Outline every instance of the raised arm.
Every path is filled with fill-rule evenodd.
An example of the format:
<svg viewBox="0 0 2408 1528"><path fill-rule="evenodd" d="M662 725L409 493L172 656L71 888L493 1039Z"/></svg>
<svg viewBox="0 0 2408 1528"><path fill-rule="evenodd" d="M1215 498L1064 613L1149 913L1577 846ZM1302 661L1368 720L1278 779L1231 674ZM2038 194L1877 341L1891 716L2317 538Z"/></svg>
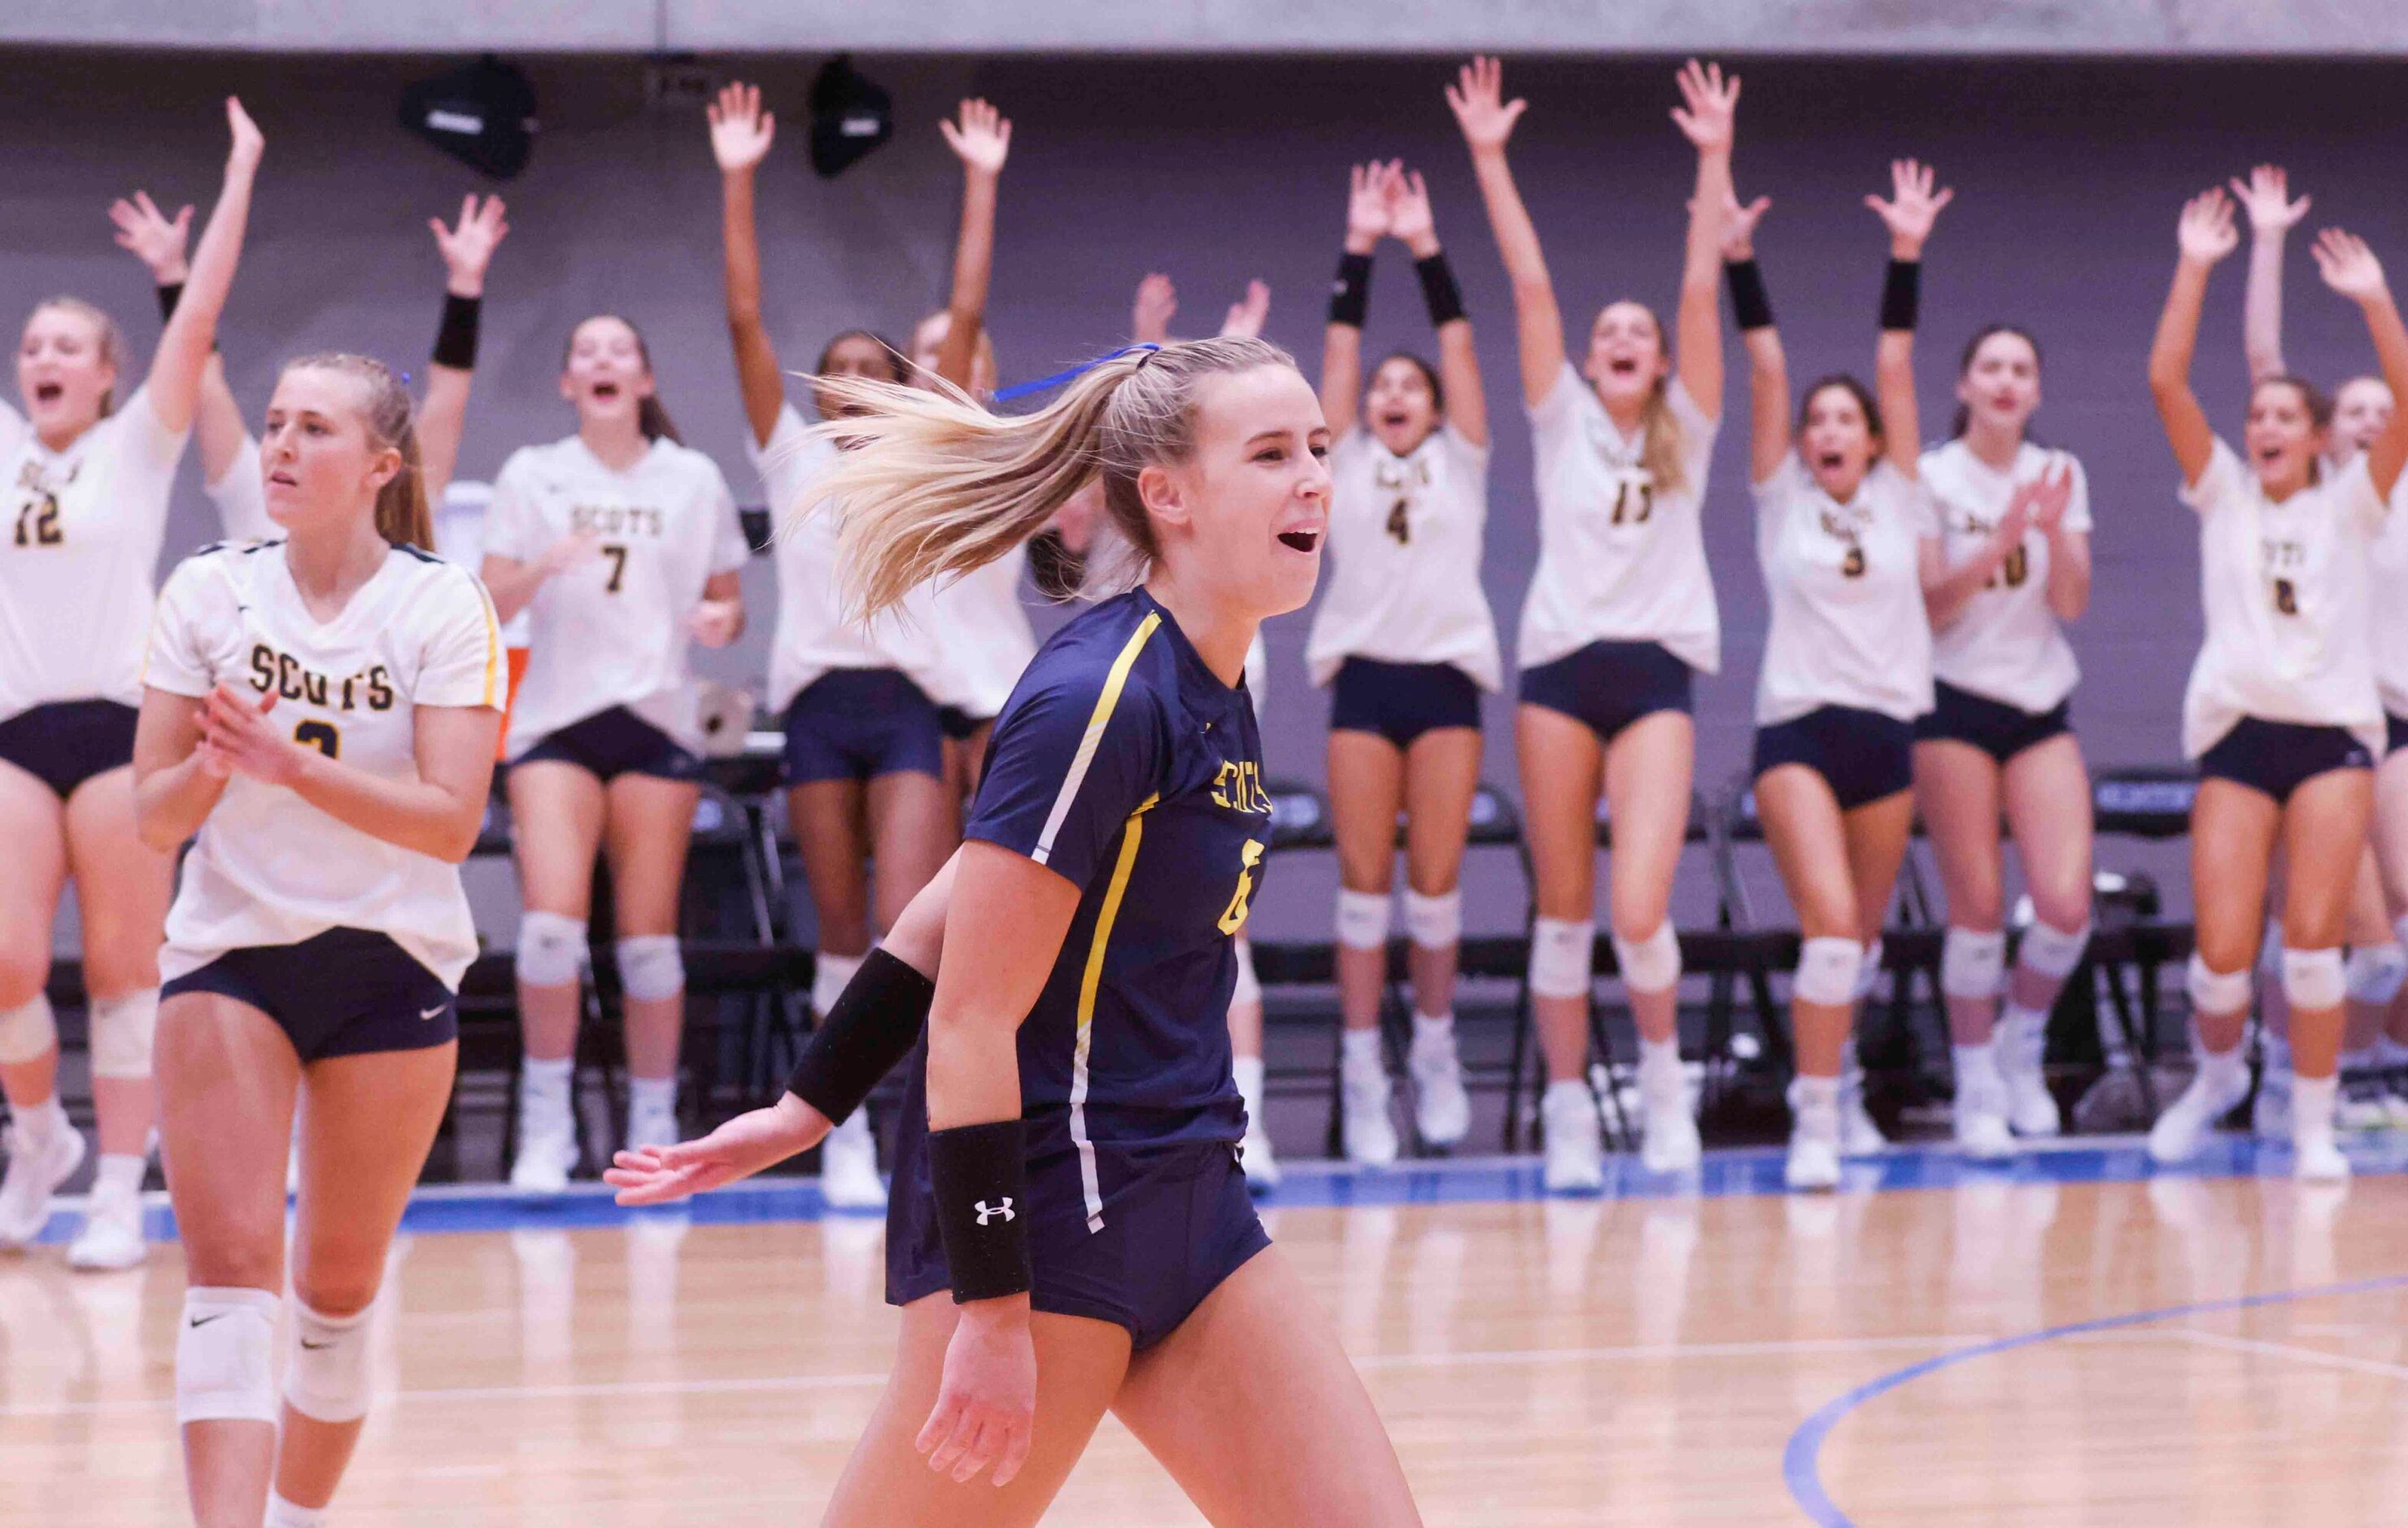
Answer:
<svg viewBox="0 0 2408 1528"><path fill-rule="evenodd" d="M1727 205L1736 201L1731 165L1740 78L1724 79L1718 65L1702 67L1692 59L1677 78L1684 105L1672 110L1673 119L1698 151L1698 173L1692 195L1675 328L1679 374L1684 389L1708 417L1720 418L1723 403L1724 371L1718 281L1722 247L1722 223Z"/></svg>
<svg viewBox="0 0 2408 1528"><path fill-rule="evenodd" d="M1484 56L1464 66L1446 95L1469 148L1477 180L1513 295L1525 402L1535 407L1555 388L1565 362L1562 318L1536 230L1520 196L1506 154L1506 144L1526 101L1502 101L1500 63Z"/></svg>
<svg viewBox="0 0 2408 1528"><path fill-rule="evenodd" d="M1223 324L1218 332L1218 338L1259 339L1267 322L1271 292L1265 281L1250 280L1244 292L1226 311Z"/></svg>
<svg viewBox="0 0 2408 1528"><path fill-rule="evenodd" d="M939 351L938 372L944 381L966 390L969 389L988 296L993 263L997 186L1009 152L1012 124L982 98L962 101L959 125L948 120L939 124L946 142L964 166L964 195L948 307L949 327Z"/></svg>
<svg viewBox="0 0 2408 1528"><path fill-rule="evenodd" d="M726 314L747 423L756 446L767 446L785 401L783 376L763 320L761 274L754 207L755 171L774 138L774 115L761 109L758 87L730 82L709 109L711 143L723 181L723 240Z"/></svg>
<svg viewBox="0 0 2408 1528"><path fill-rule="evenodd" d="M1326 327L1320 395L1325 420L1335 436L1343 436L1356 424L1361 390L1361 342L1375 249L1390 229L1391 177L1402 174L1398 166L1374 163L1352 166L1341 259L1332 291L1328 322Z"/></svg>
<svg viewBox="0 0 2408 1528"><path fill-rule="evenodd" d="M1478 447L1490 443L1485 400L1471 324L1463 311L1459 292L1435 231L1434 217L1422 175L1398 171L1388 180L1389 232L1413 253L1426 310L1439 344L1439 374L1446 397L1446 420L1460 434Z"/></svg>
<svg viewBox="0 0 2408 1528"><path fill-rule="evenodd" d="M194 414L206 363L215 344L216 327L238 264L256 171L264 151L264 138L237 100L228 96L226 106L231 140L221 193L193 258L185 288L162 335L148 379L150 403L164 425L179 433L189 427Z"/></svg>
<svg viewBox="0 0 2408 1528"><path fill-rule="evenodd" d="M2287 371L2282 346L2283 277L2286 235L2307 213L2311 199L2303 195L2295 203L2288 199L2286 171L2280 166L2262 165L2255 167L2246 182L2236 177L2228 183L2247 215L2253 236L2244 298L2244 353L2252 384Z"/></svg>
<svg viewBox="0 0 2408 1528"><path fill-rule="evenodd" d="M1754 254L1753 235L1770 204L1764 195L1742 207L1733 195L1725 202L1722 253L1733 295L1736 319L1750 365L1751 430L1751 482L1760 483L1770 479L1790 451L1789 391L1784 354Z"/></svg>
<svg viewBox="0 0 2408 1528"><path fill-rule="evenodd" d="M2362 239L2335 228L2321 232L2312 250L2321 276L2332 290L2359 306L2369 328L2383 376L2396 397L2408 396L2408 335L2379 262ZM2395 408L2381 433L2367 446L2367 468L2377 495L2387 503L2408 456L2408 411Z"/></svg>
<svg viewBox="0 0 2408 1528"><path fill-rule="evenodd" d="M1867 205L1880 216L1890 235L1890 262L1885 279L1876 357L1876 396L1883 412L1886 455L1893 468L1912 482L1917 475L1920 452L1919 416L1913 365L1914 329L1918 314L1921 254L1940 211L1953 199L1953 189L1936 189L1933 168L1910 159L1892 163L1893 195L1888 200L1868 195Z"/></svg>
<svg viewBox="0 0 2408 1528"><path fill-rule="evenodd" d="M2189 376L2209 275L2215 264L2233 251L2238 241L2231 202L2221 189L2212 189L2190 199L2184 207L2178 225L2179 258L2172 281L2152 344L2147 368L2150 389L2186 484L2196 483L2209 465L2214 442L2213 431L2190 384Z"/></svg>
<svg viewBox="0 0 2408 1528"><path fill-rule="evenodd" d="M1141 279L1133 301L1130 329L1132 342L1160 345L1169 342L1169 325L1177 311L1176 288L1168 275L1153 271Z"/></svg>
<svg viewBox="0 0 2408 1528"><path fill-rule="evenodd" d="M509 232L504 204L497 195L480 200L474 194L465 197L456 224L447 228L438 217L429 223L447 271L446 296L417 429L422 471L429 502L438 504L455 471L472 383L484 281L491 255Z"/></svg>

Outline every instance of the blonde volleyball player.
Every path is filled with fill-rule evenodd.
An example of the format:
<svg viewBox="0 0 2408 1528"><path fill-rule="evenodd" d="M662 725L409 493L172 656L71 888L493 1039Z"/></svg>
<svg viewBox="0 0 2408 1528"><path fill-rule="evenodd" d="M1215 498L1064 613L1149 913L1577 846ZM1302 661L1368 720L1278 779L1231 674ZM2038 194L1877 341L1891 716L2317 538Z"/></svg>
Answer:
<svg viewBox="0 0 2408 1528"><path fill-rule="evenodd" d="M559 1192L578 1162L572 1082L594 866L598 852L609 862L629 1084L627 1139L647 1146L675 1141L677 1069L684 1017L684 975L677 932L685 858L701 777L699 726L688 657L690 643L726 646L743 628L739 571L749 553L727 485L709 456L681 445L658 396L647 345L628 320L609 314L583 320L569 337L560 387L579 421L575 436L514 453L498 475L483 537L483 577L503 620L530 612L529 662L512 702L505 748L523 912L515 959L525 1057L520 1086L519 1143L510 1182L524 1192Z"/></svg>
<svg viewBox="0 0 2408 1528"><path fill-rule="evenodd" d="M136 763L140 835L163 855L197 834L166 929L159 1045L164 1155L190 1279L177 1333L176 1385L193 1516L204 1527L317 1528L358 1436L368 1401L367 1325L391 1239L449 1099L456 1049L454 992L479 947L456 866L475 843L494 765L505 669L496 620L475 577L418 549L431 534L405 387L376 361L322 354L287 365L261 434L266 506L283 539L215 547L180 564L162 593L150 646ZM293 1341L280 1408L274 1336L286 1279L285 1168L299 1100L301 1179L292 1239Z"/></svg>
<svg viewBox="0 0 2408 1528"><path fill-rule="evenodd" d="M1405 920L1411 942L1415 1009L1411 1054L1418 1134L1426 1145L1453 1146L1470 1124L1452 1013L1461 921L1460 872L1481 760L1480 696L1502 684L1497 630L1479 577L1487 509L1488 425L1472 330L1440 245L1421 175L1374 164L1353 168L1341 259L1326 332L1320 395L1333 434L1330 572L1307 641L1306 664L1315 685L1334 687L1326 759L1340 871L1336 916L1341 1016L1341 1135L1350 1160L1384 1164L1398 1154L1379 1021L1385 983L1398 821L1406 822ZM1361 350L1373 252L1388 237L1411 250L1438 343L1438 365L1402 352L1379 361L1365 388Z"/></svg>
<svg viewBox="0 0 2408 1528"><path fill-rule="evenodd" d="M2200 515L2207 635L2186 694L2184 747L2204 775L2191 814L2197 949L2189 972L2200 1072L2152 1129L2149 1150L2162 1163L2195 1156L2213 1123L2248 1090L2242 1044L2271 861L2279 846L2286 860L2282 985L2290 1014L2295 1171L2305 1178L2344 1178L2349 1167L2334 1143L2335 1073L2348 982L2340 945L2372 808L2372 763L2385 742L2384 714L2373 671L2368 562L2408 451L2408 420L2396 413L2355 461L2334 472L2322 463L2330 410L2309 383L2282 376L2253 385L2242 459L2215 437L2187 381L2209 273L2238 244L2231 200L2219 188L2186 203L2179 225L2180 261L2150 356L2149 382L2184 478L2184 497ZM2313 251L2328 286L2360 307L2393 395L2408 384L2408 340L2378 262L2359 239L2327 229Z"/></svg>
<svg viewBox="0 0 2408 1528"><path fill-rule="evenodd" d="M2087 486L2078 459L2031 442L2028 424L2041 400L2041 353L2035 338L2016 326L1995 323L1975 333L1959 358L1956 421L1948 442L1921 455L1918 478L1932 499L1942 533L1923 550L1924 599L1933 628L1934 710L1915 722L1914 763L1917 800L1940 865L1949 912L1940 975L1955 1048L1955 1137L1971 1155L1994 1158L2011 1152L2015 1138L2057 1135L2060 1115L2042 1074L2047 1016L2089 938L2092 829L2087 769L2070 724L2070 696L2080 671L2061 627L2086 609L2090 584ZM2005 959L2002 819L2017 848L2035 914L2010 973Z"/></svg>
<svg viewBox="0 0 2408 1528"><path fill-rule="evenodd" d="M1906 848L1913 814L1913 720L1932 708L1931 637L1919 569L1939 526L1917 480L1919 452L1913 360L1921 250L1951 192L1935 189L1931 170L1908 160L1892 165L1893 196L1866 198L1891 236L1872 391L1850 375L1825 376L1807 386L1793 427L1785 355L1753 255L1752 232L1767 203L1731 209L1728 276L1751 368L1751 473L1756 505L1758 556L1770 592L1770 621L1757 689L1753 770L1757 811L1804 938L1791 1002L1799 1070L1789 1093L1794 1123L1784 1175L1793 1189L1835 1188L1842 1151L1867 1149L1879 1140L1868 1122L1843 1132L1842 1071L1854 1017Z"/></svg>
<svg viewBox="0 0 2408 1528"><path fill-rule="evenodd" d="M236 268L263 138L237 102L227 102L232 142L220 196L195 253L184 303L162 334L146 380L126 393L124 343L106 313L70 297L42 302L27 321L16 363L25 415L0 409L0 1084L11 1114L6 1177L0 1179L0 1247L22 1247L44 1230L53 1191L80 1166L87 1147L59 1102L57 1034L47 995L54 915L67 876L77 881L101 1157L85 1220L68 1252L80 1268L129 1267L143 1256L139 1195L153 1113L151 1059L158 1002L158 942L171 890L172 860L136 837L132 770L142 647L173 479L191 425L218 318Z"/></svg>
<svg viewBox="0 0 2408 1528"><path fill-rule="evenodd" d="M837 593L835 515L800 513L816 500L811 483L835 464L837 447L810 433L792 401L764 317L753 182L774 138L774 117L761 108L758 88L731 83L710 108L711 143L722 174L726 314L747 425L746 448L781 521L774 546L780 592L767 698L784 730L789 814L819 929L812 1006L824 1018L871 948L873 929L889 928L957 843L959 815L946 783L943 730L934 695L948 691L950 672L924 594L904 615L863 627L845 619ZM836 1204L867 1207L885 1203L867 1117L854 1113L826 1141L823 1187ZM906 381L900 353L866 331L854 330L830 340L819 359L817 375ZM822 389L811 399L823 419L850 407Z"/></svg>
<svg viewBox="0 0 2408 1528"><path fill-rule="evenodd" d="M1523 390L1536 440L1541 551L1517 643L1522 672L1516 739L1538 892L1529 980L1549 1080L1541 1107L1549 1189L1595 1190L1603 1184L1599 1116L1584 1078L1594 940L1594 869L1600 789L1612 825L1610 932L1640 1034L1646 1161L1663 1171L1694 1165L1699 1148L1677 1046L1680 953L1668 913L1685 832L1694 763L1692 675L1719 669L1719 616L1702 543L1701 507L1725 384L1715 272L1727 204L1739 80L1691 62L1678 77L1684 103L1672 115L1698 151L1674 328L1670 335L1644 304L1616 300L1596 315L1579 369L1566 356L1563 320L1542 251L1506 160L1506 144L1526 103L1503 101L1499 65L1483 58L1463 69L1448 98L1464 133L1515 297Z"/></svg>

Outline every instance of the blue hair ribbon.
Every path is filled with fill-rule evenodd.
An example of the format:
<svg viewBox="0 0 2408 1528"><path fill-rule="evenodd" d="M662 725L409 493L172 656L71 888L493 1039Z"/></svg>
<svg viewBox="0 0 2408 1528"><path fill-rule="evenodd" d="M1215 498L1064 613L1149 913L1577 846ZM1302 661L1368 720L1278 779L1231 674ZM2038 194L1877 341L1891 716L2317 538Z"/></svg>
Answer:
<svg viewBox="0 0 2408 1528"><path fill-rule="evenodd" d="M1124 347L1043 378L997 390L993 396L993 401L999 403L1011 401L1068 383L1098 365L1139 352L1156 353L1163 347L1153 342L1141 342Z"/></svg>

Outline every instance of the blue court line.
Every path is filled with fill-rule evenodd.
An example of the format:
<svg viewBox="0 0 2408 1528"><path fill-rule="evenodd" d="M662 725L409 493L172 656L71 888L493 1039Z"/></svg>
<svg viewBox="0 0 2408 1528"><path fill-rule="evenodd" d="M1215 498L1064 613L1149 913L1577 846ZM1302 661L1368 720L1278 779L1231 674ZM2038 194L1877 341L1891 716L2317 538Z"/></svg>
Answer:
<svg viewBox="0 0 2408 1528"><path fill-rule="evenodd" d="M1784 1449L1784 1481L1805 1514L1819 1528L1855 1528L1855 1521L1833 1503L1820 1478L1819 1459L1822 1447L1834 1428L1863 1404L1912 1381L1954 1365L2068 1337L2130 1328L2184 1317L2237 1311L2316 1298L2336 1297L2408 1287L2408 1274L2168 1307L2067 1324L1964 1348L1894 1371L1842 1395L1817 1410L1794 1432Z"/></svg>
<svg viewBox="0 0 2408 1528"><path fill-rule="evenodd" d="M826 1205L817 1177L767 1175L672 1205L640 1210L618 1207L603 1184L580 1184L559 1196L523 1197L496 1183L420 1189L404 1215L403 1230L415 1233L608 1229L645 1217L669 1217L702 1225L786 1223L882 1217L882 1212L838 1210ZM2167 1175L2221 1179L2289 1175L2290 1151L2235 1134L2216 1137L2200 1160L2172 1175L2149 1162L2142 1137L2102 1137L2053 1143L2000 1162L1975 1162L1945 1146L1901 1146L1843 1164L1841 1192L1947 1189L1965 1185L2133 1182ZM1322 1161L1292 1161L1280 1187L1257 1201L1266 1210L1531 1202L1546 1197L1536 1158L1417 1159L1381 1169ZM1710 1151L1696 1175L1650 1174L1632 1154L1610 1154L1606 1160L1605 1199L1721 1198L1784 1194L1782 1147ZM2344 1147L2360 1175L2408 1174L2408 1132L2359 1137ZM147 1195L145 1236L155 1243L175 1240L174 1221L164 1193ZM40 1242L64 1242L78 1226L82 1201L60 1200Z"/></svg>

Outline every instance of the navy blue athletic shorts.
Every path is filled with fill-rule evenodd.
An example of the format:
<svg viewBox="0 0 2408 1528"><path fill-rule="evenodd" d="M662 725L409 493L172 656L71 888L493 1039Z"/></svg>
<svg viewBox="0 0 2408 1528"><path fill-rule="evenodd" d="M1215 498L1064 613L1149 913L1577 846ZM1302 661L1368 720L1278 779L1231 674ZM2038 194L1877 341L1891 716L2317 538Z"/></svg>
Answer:
<svg viewBox="0 0 2408 1528"><path fill-rule="evenodd" d="M1842 811L1849 811L1911 788L1913 724L1883 714L1851 707L1825 706L1790 721L1760 728L1756 731L1751 778L1758 780L1771 769L1786 764L1804 764L1825 778Z"/></svg>
<svg viewBox="0 0 2408 1528"><path fill-rule="evenodd" d="M1453 664L1398 663L1351 656L1344 659L1333 682L1330 728L1376 733L1402 751L1426 732L1440 728L1466 728L1477 730L1481 725L1479 687L1471 678Z"/></svg>
<svg viewBox="0 0 2408 1528"><path fill-rule="evenodd" d="M976 717L961 707L947 705L939 708L938 714L940 730L946 740L955 742L968 742L982 727L993 722L993 717Z"/></svg>
<svg viewBox="0 0 2408 1528"><path fill-rule="evenodd" d="M137 716L137 709L112 700L92 699L47 703L36 706L0 723L0 758L36 776L64 801L93 776L131 764Z"/></svg>
<svg viewBox="0 0 2408 1528"><path fill-rule="evenodd" d="M612 707L547 735L512 763L520 765L540 761L566 762L583 769L607 784L621 774L631 773L681 782L699 780L704 773L701 757L624 707Z"/></svg>
<svg viewBox="0 0 2408 1528"><path fill-rule="evenodd" d="M2339 727L2272 722L2244 716L2200 757L2200 770L2203 778L2222 778L2256 789L2284 805L2298 787L2313 777L2340 769L2371 769L2374 762L2366 747L2349 730Z"/></svg>
<svg viewBox="0 0 2408 1528"><path fill-rule="evenodd" d="M920 772L942 780L944 728L939 709L910 677L893 669L831 669L798 694L784 714L784 784L791 786L833 779L862 781L896 772Z"/></svg>
<svg viewBox="0 0 2408 1528"><path fill-rule="evenodd" d="M190 991L222 994L264 1011L283 1029L304 1064L336 1057L427 1048L450 1043L457 1037L456 996L437 976L382 932L337 927L295 944L244 947L226 952L208 964L163 985L162 1000Z"/></svg>
<svg viewBox="0 0 2408 1528"><path fill-rule="evenodd" d="M1559 659L1521 671L1519 694L1521 701L1556 711L1587 724L1608 744L1629 724L1658 711L1693 712L1691 668L1659 643L1644 641L1596 641Z"/></svg>
<svg viewBox="0 0 2408 1528"><path fill-rule="evenodd" d="M2071 731L2069 698L2046 713L2036 714L1939 682L1935 682L1935 709L1914 722L1914 741L1956 741L1980 748L2001 766L2026 749Z"/></svg>
<svg viewBox="0 0 2408 1528"><path fill-rule="evenodd" d="M2396 714L2386 713L2386 757L2408 745L2408 718Z"/></svg>

